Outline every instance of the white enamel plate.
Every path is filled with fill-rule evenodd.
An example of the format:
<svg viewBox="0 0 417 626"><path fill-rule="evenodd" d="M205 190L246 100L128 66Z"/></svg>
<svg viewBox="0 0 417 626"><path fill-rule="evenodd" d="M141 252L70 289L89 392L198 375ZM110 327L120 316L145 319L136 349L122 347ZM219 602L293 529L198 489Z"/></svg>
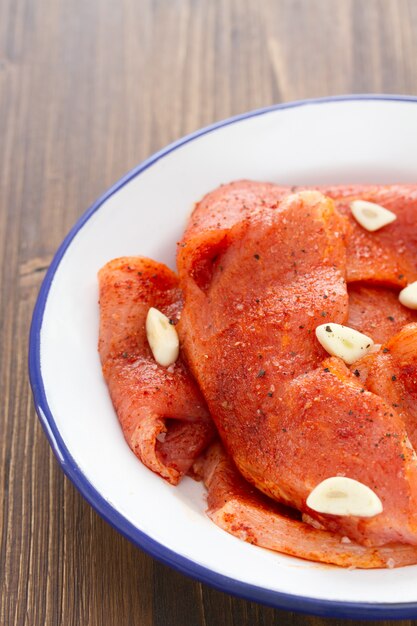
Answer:
<svg viewBox="0 0 417 626"><path fill-rule="evenodd" d="M126 445L101 375L97 350L98 308L97 270L112 258L125 255L145 255L174 266L175 247L194 202L220 184L242 178L286 184L304 184L417 182L417 98L354 96L276 106L231 119L200 131L159 152L120 181L90 208L74 227L57 252L40 291L33 317L30 342L30 376L37 412L54 451L66 474L90 503L112 525L148 553L179 570L224 591L278 607L319 614L359 618L417 618L417 566L375 571L347 570L303 561L246 544L216 527L206 516L204 486L186 478L179 487L171 487L141 464Z"/></svg>

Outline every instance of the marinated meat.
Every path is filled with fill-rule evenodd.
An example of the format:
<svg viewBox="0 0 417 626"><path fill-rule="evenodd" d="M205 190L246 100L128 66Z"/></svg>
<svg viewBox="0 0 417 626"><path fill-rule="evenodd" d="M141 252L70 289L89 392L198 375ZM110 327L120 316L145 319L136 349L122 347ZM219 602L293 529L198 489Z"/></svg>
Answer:
<svg viewBox="0 0 417 626"><path fill-rule="evenodd" d="M182 299L176 275L165 266L145 258L135 257L125 257L108 262L99 272L100 301L100 325L99 350L105 379L126 440L133 451L146 466L173 484L177 484L183 475L188 472L195 460L213 438L214 428L205 403L183 360L179 358L173 367L168 369L157 364L152 355L146 337L145 322L148 309L152 306L160 310L176 324L182 307Z"/></svg>

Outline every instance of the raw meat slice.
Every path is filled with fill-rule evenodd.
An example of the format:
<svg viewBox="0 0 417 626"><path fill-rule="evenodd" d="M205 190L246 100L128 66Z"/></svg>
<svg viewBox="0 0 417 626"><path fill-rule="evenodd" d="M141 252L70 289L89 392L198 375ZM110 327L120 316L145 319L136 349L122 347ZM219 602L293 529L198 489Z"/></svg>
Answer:
<svg viewBox="0 0 417 626"><path fill-rule="evenodd" d="M214 443L196 463L195 470L203 479L208 491L208 515L216 525L240 539L258 546L308 560L355 568L393 568L417 563L417 547L401 544L392 544L376 548L365 547L337 534L315 528L301 521L297 512L282 506L266 497L241 477L236 468L219 443Z"/></svg>
<svg viewBox="0 0 417 626"><path fill-rule="evenodd" d="M378 284L401 287L417 279L417 184L410 185L378 185L322 186L318 188L326 195L334 199L339 212L348 218L352 229L348 239L347 256L347 282L366 281ZM360 226L351 214L350 203L359 199L369 201L380 205L396 214L397 220L375 232L369 232Z"/></svg>
<svg viewBox="0 0 417 626"><path fill-rule="evenodd" d="M99 272L100 299L100 326L99 349L104 376L126 440L133 451L146 466L173 484L177 484L211 440L214 434L214 427L203 399L198 389L181 357L168 369L157 364L152 355L146 338L145 321L148 309L152 306L160 310L176 323L182 307L182 299L176 275L165 266L145 258L135 257L125 257L108 262Z"/></svg>

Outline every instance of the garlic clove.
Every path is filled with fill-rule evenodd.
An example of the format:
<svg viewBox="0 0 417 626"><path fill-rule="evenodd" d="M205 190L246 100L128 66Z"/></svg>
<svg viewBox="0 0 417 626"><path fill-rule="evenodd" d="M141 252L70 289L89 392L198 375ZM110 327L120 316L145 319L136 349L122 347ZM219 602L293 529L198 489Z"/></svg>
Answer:
<svg viewBox="0 0 417 626"><path fill-rule="evenodd" d="M358 200L351 202L350 207L353 215L356 220L362 227L371 232L375 231L391 223L397 219L397 215L378 204L362 200Z"/></svg>
<svg viewBox="0 0 417 626"><path fill-rule="evenodd" d="M358 481L347 477L336 476L325 479L314 488L309 495L306 502L308 507L316 512L334 515L345 516L372 517L379 514L383 511L382 503L378 496L369 487Z"/></svg>
<svg viewBox="0 0 417 626"><path fill-rule="evenodd" d="M179 353L179 341L177 332L174 326L170 322L167 316L157 309L152 306L148 312L146 320L146 332L148 342L155 360L159 364L166 367L172 364L177 360Z"/></svg>
<svg viewBox="0 0 417 626"><path fill-rule="evenodd" d="M320 324L316 329L316 337L324 349L333 356L340 357L346 364L351 364L369 352L372 348L374 344L373 340L366 335L346 326L334 323Z"/></svg>
<svg viewBox="0 0 417 626"><path fill-rule="evenodd" d="M400 303L409 308L416 310L417 308L417 280L416 282L411 283L404 288L399 294L399 299Z"/></svg>

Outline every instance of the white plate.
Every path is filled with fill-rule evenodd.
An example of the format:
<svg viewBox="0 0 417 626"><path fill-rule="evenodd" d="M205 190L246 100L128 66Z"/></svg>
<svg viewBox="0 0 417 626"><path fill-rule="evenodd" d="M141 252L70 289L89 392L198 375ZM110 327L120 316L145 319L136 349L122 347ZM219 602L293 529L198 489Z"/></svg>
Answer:
<svg viewBox="0 0 417 626"><path fill-rule="evenodd" d="M194 202L219 184L241 178L296 184L417 182L417 98L354 96L282 105L250 113L206 128L160 151L117 183L81 218L59 248L41 288L32 323L30 346L30 376L37 411L52 447L66 474L92 505L111 524L138 545L162 561L222 590L279 607L325 615L352 617L417 618L417 565L394 570L352 571L310 563L249 545L220 530L205 515L204 487L186 478L179 487L172 487L144 467L132 453L125 442L104 383L97 352L98 312L97 270L110 259L124 255L145 255L174 266L175 246Z"/></svg>

